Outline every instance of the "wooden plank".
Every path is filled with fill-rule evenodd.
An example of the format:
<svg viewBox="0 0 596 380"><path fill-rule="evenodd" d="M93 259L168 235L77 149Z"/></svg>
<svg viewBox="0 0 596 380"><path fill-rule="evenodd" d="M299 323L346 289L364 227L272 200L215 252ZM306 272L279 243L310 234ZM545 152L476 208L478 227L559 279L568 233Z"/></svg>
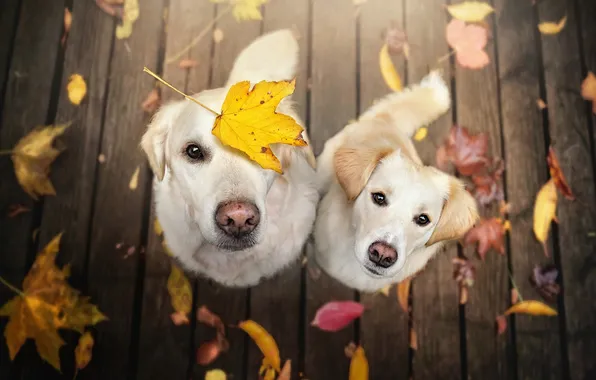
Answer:
<svg viewBox="0 0 596 380"><path fill-rule="evenodd" d="M593 16L596 11L596 2L588 0L576 0L578 7L579 15L581 15L580 26L581 26L580 33L583 58L582 79L586 77L587 73L590 71L596 75L596 42L593 37L596 33L596 25L593 21ZM596 113L592 112L592 102L586 102L586 106L590 115L592 129L596 124ZM593 151L594 161L596 166L596 153ZM593 133L594 143L596 147L596 137Z"/></svg>
<svg viewBox="0 0 596 380"><path fill-rule="evenodd" d="M269 331L276 340L279 347L282 360L290 359L292 363L292 378L298 378L302 339L300 325L301 319L302 263L298 261L275 277L251 289L250 318L258 322ZM292 98L297 104L297 109L303 121L307 112L306 95L307 89L309 37L309 0L277 0L269 3L264 7L263 29L265 33L280 29L289 28L293 30L297 37L300 49L299 64L297 71L297 86ZM248 347L248 379L258 379L258 370L262 361L262 355L257 346L251 343Z"/></svg>
<svg viewBox="0 0 596 380"><path fill-rule="evenodd" d="M450 245L445 253L438 254L412 282L413 327L417 334L418 348L414 355L413 371L415 379L431 379L438 378L451 379L460 378L460 340L458 295L457 288L452 279L452 266L451 259L458 254L455 245ZM442 68L443 76L448 82L452 76L448 60L438 65L437 60L449 52L444 36L447 19L445 10L434 0L406 0L406 30L412 48L411 57L408 62L408 83L417 83L429 72L429 68ZM421 158L427 164L434 165L436 148L444 141L452 124L452 115L450 111L431 126L427 138L416 145ZM424 22L411 22L407 20L419 20L424 15Z"/></svg>
<svg viewBox="0 0 596 380"><path fill-rule="evenodd" d="M0 5L0 116L1 118L6 81L8 77L8 69L10 62L19 14L18 12L21 0L5 0Z"/></svg>
<svg viewBox="0 0 596 380"><path fill-rule="evenodd" d="M160 238L153 231L154 210L152 214L146 257L145 278L141 323L139 362L137 378L142 379L186 378L189 370L194 364L194 323L183 326L175 326L169 317L173 311L167 288L167 282L171 266L169 257L165 254ZM178 61L167 64L168 58L176 54L187 46L195 36L199 34L213 18L215 6L208 2L192 2L176 0L170 2L167 15L166 44L163 72L163 77L176 87L188 91L189 88L202 89L206 88L209 80L211 39L207 38L201 43L194 46L183 58L194 59L199 63L197 67L187 70L179 68ZM162 88L162 101L181 100L179 95L168 89ZM188 276L192 284L196 286L196 280Z"/></svg>
<svg viewBox="0 0 596 380"><path fill-rule="evenodd" d="M361 294L361 302L367 306L367 310L361 318L360 327L360 338L366 350L370 371L370 379L387 378L404 379L408 377L410 367L409 352L409 314L400 309L397 299L394 285L388 297L380 294ZM379 52L384 42L385 31L393 23L403 30L403 10L404 2L400 1L375 1L364 4L361 8L359 19L360 23L359 36L360 97L359 108L361 114L378 99L388 94L392 91L384 82L379 67ZM405 58L401 56L393 60L401 77L405 78Z"/></svg>
<svg viewBox="0 0 596 380"><path fill-rule="evenodd" d="M26 134L36 126L46 124L54 115L48 115L54 77L56 59L58 52L64 6L62 2L48 2L41 0L23 0L17 28L14 39L14 47L8 71L5 98L0 127L0 150L10 150ZM5 173L0 185L0 243L0 275L19 287L30 264L35 245L31 238L31 234L39 217L39 207L33 212L22 214L14 218L7 217L7 211L11 205L20 204L31 209L36 208L36 203L22 190L13 174L13 164L9 157L3 156L0 160L0 172ZM0 350L0 379L18 375L18 367L10 363L3 339ZM0 305L5 302L14 295L3 285L0 289ZM6 318L0 322L0 329L4 329ZM34 355L33 351L28 352Z"/></svg>
<svg viewBox="0 0 596 380"><path fill-rule="evenodd" d="M137 279L141 257L138 246L142 243L144 209L148 207L149 173L144 155L137 146L149 120L140 105L153 87L153 81L140 69L145 65L154 70L157 63L162 20L162 0L150 0L143 3L131 37L125 40L116 40L112 59L102 140L100 144L101 153L105 155L105 162L99 167L91 231L89 259L89 294L95 298L98 304L110 319L109 323L98 325L93 360L87 369L88 378L101 379L130 379L133 375L136 354L131 348L137 343L132 340L139 326L139 321L133 320ZM134 191L129 188L130 179L137 168L139 169L138 186ZM126 250L130 246L137 246L137 253L125 259ZM117 244L123 244L119 250Z"/></svg>
<svg viewBox="0 0 596 380"><path fill-rule="evenodd" d="M584 101L576 94L583 79L579 60L580 52L578 33L578 15L576 10L564 3L549 2L538 4L538 20L543 21L557 20L567 14L567 26L558 35L542 36L542 51L549 120L549 129L551 140L567 179L577 198L574 202L560 200L558 207L559 258L562 272L566 326L570 378L592 378L596 373L596 364L593 359L596 349L596 336L594 332L596 328L596 305L592 302L586 302L596 293L596 278L594 270L596 266L593 253L596 248L596 240L588 234L596 229L595 182L587 114Z"/></svg>
<svg viewBox="0 0 596 380"><path fill-rule="evenodd" d="M532 4L520 2L516 4L500 0L494 5L502 11L497 19L498 62L501 93L501 109L506 169L507 201L512 205L511 228L509 235L510 255L513 278L523 297L534 299L538 297L528 280L534 266L546 262L541 245L536 241L533 231L533 204L536 194L547 178L545 145L542 114L535 102L540 98L540 57L536 48L536 29ZM561 378L561 351L557 318L529 318L525 316L515 316L515 338L517 358L517 373L519 378ZM511 368L508 372L512 377L515 369ZM504 342L507 336L501 336Z"/></svg>
<svg viewBox="0 0 596 380"><path fill-rule="evenodd" d="M224 85L232 68L236 56L261 33L261 21L236 21L231 14L226 14L218 21L216 27L222 30L224 37L222 41L215 44L211 69L211 87L216 88ZM250 291L243 289L227 288L211 283L207 280L200 280L198 287L198 304L207 306L219 315L226 324L234 324L248 317ZM246 346L248 342L246 334L238 329L228 329L228 337L230 344L230 348L228 352L222 355L208 367L202 367L196 366L194 372L194 378L202 379L206 370L213 368L221 368L235 378L246 378ZM195 341L197 346L201 343L214 337L214 333L212 328L199 324L195 336ZM226 9L228 5L218 5L218 16Z"/></svg>
<svg viewBox="0 0 596 380"><path fill-rule="evenodd" d="M356 33L355 8L351 2L340 0L313 1L312 18L311 87L310 110L310 136L315 155L320 154L326 141L342 129L348 121L357 117L356 50ZM305 377L315 379L340 379L348 377L349 362L344 353L344 347L354 339L354 330L350 327L335 333L324 332L310 326L317 309L327 302L334 300L352 300L355 293L330 277L323 272L319 277L307 275L306 292L306 313L305 328L306 332L305 361ZM309 263L310 273L319 268L313 263ZM307 247L310 256L314 248L310 242Z"/></svg>

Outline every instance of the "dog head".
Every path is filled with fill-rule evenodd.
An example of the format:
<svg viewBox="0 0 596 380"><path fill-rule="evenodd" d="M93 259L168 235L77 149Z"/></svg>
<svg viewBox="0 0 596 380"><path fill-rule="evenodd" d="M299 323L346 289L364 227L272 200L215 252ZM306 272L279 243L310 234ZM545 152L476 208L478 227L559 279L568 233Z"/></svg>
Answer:
<svg viewBox="0 0 596 380"><path fill-rule="evenodd" d="M355 254L364 271L374 278L393 278L404 266L408 257L431 245L461 237L475 222L478 216L476 202L465 189L461 181L432 167L421 164L410 141L396 132L396 127L390 124L383 125L377 120L362 122L361 136L343 145L335 152L334 165L337 178L351 205L352 220L355 233Z"/></svg>

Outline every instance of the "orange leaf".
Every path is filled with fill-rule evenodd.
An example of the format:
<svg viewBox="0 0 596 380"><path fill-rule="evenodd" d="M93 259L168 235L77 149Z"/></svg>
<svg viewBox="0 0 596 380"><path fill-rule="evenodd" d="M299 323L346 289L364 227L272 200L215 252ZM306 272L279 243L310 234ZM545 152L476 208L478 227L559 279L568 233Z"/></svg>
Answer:
<svg viewBox="0 0 596 380"><path fill-rule="evenodd" d="M548 316L553 316L557 315L557 311L545 304L539 301L531 300L519 302L509 308L503 315L507 316L514 313L518 313L532 315L537 316L541 315Z"/></svg>
<svg viewBox="0 0 596 380"><path fill-rule="evenodd" d="M239 322L238 327L245 331L253 340L257 345L265 357L265 359L269 365L279 372L281 361L277 344L271 335L259 324L251 320Z"/></svg>
<svg viewBox="0 0 596 380"><path fill-rule="evenodd" d="M570 200L575 200L575 197L561 169L560 164L552 146L551 146L548 153L547 160L551 177L554 181L556 186L563 196Z"/></svg>
<svg viewBox="0 0 596 380"><path fill-rule="evenodd" d="M408 307L408 300L410 288L411 280L411 278L408 278L398 284L397 289L397 293L398 301L402 309L406 312L408 312L409 308Z"/></svg>
<svg viewBox="0 0 596 380"><path fill-rule="evenodd" d="M368 380L368 376L369 368L367 358L366 358L364 349L360 345L355 351L350 363L349 380Z"/></svg>

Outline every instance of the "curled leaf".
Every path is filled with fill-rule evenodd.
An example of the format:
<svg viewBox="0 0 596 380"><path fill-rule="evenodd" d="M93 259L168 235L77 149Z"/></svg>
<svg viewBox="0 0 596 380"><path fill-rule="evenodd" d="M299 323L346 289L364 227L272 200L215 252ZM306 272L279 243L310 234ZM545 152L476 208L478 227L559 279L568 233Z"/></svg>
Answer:
<svg viewBox="0 0 596 380"><path fill-rule="evenodd" d="M269 365L278 372L282 369L280 367L281 361L277 344L271 335L259 324L251 320L247 320L239 323L238 327L245 331L253 340L257 345L263 354L268 365Z"/></svg>
<svg viewBox="0 0 596 380"><path fill-rule="evenodd" d="M394 91L401 91L403 88L401 79L394 66L388 51L388 45L384 44L381 49L379 53L379 59L380 69L384 80L388 87Z"/></svg>
<svg viewBox="0 0 596 380"><path fill-rule="evenodd" d="M596 115L596 75L592 72L588 72L587 76L583 81L581 87L581 94L584 99L588 101L592 101L592 112Z"/></svg>
<svg viewBox="0 0 596 380"><path fill-rule="evenodd" d="M538 29L542 34L551 35L557 34L562 31L566 24L567 18L567 16L565 16L558 22L543 22L538 25Z"/></svg>
<svg viewBox="0 0 596 380"><path fill-rule="evenodd" d="M557 315L557 311L545 304L539 301L531 300L522 301L510 307L503 315L507 316L514 313L521 314L526 314L536 316L553 316Z"/></svg>
<svg viewBox="0 0 596 380"><path fill-rule="evenodd" d="M167 288L171 298L171 303L173 308L176 312L186 316L189 314L192 308L192 289L188 280L181 269L174 264L172 264L170 274L167 283ZM188 319L186 319L186 323L188 323Z"/></svg>
<svg viewBox="0 0 596 380"><path fill-rule="evenodd" d="M311 321L311 326L315 326L324 331L338 331L344 328L355 319L360 317L364 311L364 307L362 304L352 301L333 301L325 304L318 309L312 322Z"/></svg>
<svg viewBox="0 0 596 380"><path fill-rule="evenodd" d="M494 10L490 4L478 1L466 1L464 2L447 6L448 12L455 18L459 20L469 22L471 23L483 21L488 15L494 12Z"/></svg>
<svg viewBox="0 0 596 380"><path fill-rule="evenodd" d="M198 321L216 329L220 334L225 335L225 327L220 317L216 314L211 311L204 305L197 310L197 319Z"/></svg>
<svg viewBox="0 0 596 380"><path fill-rule="evenodd" d="M368 362L363 348L360 345L355 351L351 359L350 363L349 376L349 380L368 380L369 370Z"/></svg>
<svg viewBox="0 0 596 380"><path fill-rule="evenodd" d="M79 339L78 344L75 349L75 354L76 368L80 370L85 368L91 360L92 356L92 351L94 343L94 339L90 332L85 332Z"/></svg>
<svg viewBox="0 0 596 380"><path fill-rule="evenodd" d="M550 179L540 190L537 195L534 208L533 223L533 228L536 238L542 243L545 248L545 254L547 254L546 246L546 242L550 228L551 222L556 219L557 194L556 186L554 180Z"/></svg>
<svg viewBox="0 0 596 380"><path fill-rule="evenodd" d="M549 148L549 152L547 158L548 165L551 178L553 179L558 190L562 193L564 197L570 200L575 200L575 197L570 187L560 166L560 164L552 146Z"/></svg>
<svg viewBox="0 0 596 380"><path fill-rule="evenodd" d="M87 91L87 86L85 81L83 77L79 74L74 74L70 76L69 81L67 85L67 89L68 97L71 103L75 105L79 105L85 96Z"/></svg>
<svg viewBox="0 0 596 380"><path fill-rule="evenodd" d="M404 312L408 312L409 308L408 307L408 301L410 289L411 282L411 278L407 278L401 282L397 285L397 295L398 301L400 306Z"/></svg>

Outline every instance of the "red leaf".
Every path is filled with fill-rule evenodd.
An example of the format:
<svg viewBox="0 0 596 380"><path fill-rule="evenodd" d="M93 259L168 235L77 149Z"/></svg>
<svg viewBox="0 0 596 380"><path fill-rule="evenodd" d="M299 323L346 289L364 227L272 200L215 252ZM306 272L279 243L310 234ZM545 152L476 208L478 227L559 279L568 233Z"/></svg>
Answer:
<svg viewBox="0 0 596 380"><path fill-rule="evenodd" d="M462 20L452 19L447 26L446 31L447 44L455 50L457 62L463 67L474 69L479 69L489 64L490 59L484 48L487 45L488 35L487 29L477 25L471 24L467 24Z"/></svg>
<svg viewBox="0 0 596 380"><path fill-rule="evenodd" d="M364 307L362 304L352 301L333 301L325 304L317 311L311 325L317 327L322 330L335 332L342 329L355 319L361 316L364 311Z"/></svg>
<svg viewBox="0 0 596 380"><path fill-rule="evenodd" d="M454 164L459 173L465 176L471 176L480 173L485 170L490 162L486 155L488 147L488 138L486 134L482 133L475 135L471 135L466 128L455 125L451 128L449 136L445 144L445 151L444 155Z"/></svg>
<svg viewBox="0 0 596 380"><path fill-rule="evenodd" d="M464 238L464 244L467 245L478 243L478 247L477 249L479 256L483 259L488 251L491 247L501 254L505 254L504 247L504 237L506 229L501 219L497 218L492 218L490 219L482 219L479 225L468 231Z"/></svg>
<svg viewBox="0 0 596 380"><path fill-rule="evenodd" d="M553 146L549 147L549 152L547 158L548 165L551 177L554 181L557 188L563 196L570 200L575 200L575 197L563 173L558 160L554 151Z"/></svg>

